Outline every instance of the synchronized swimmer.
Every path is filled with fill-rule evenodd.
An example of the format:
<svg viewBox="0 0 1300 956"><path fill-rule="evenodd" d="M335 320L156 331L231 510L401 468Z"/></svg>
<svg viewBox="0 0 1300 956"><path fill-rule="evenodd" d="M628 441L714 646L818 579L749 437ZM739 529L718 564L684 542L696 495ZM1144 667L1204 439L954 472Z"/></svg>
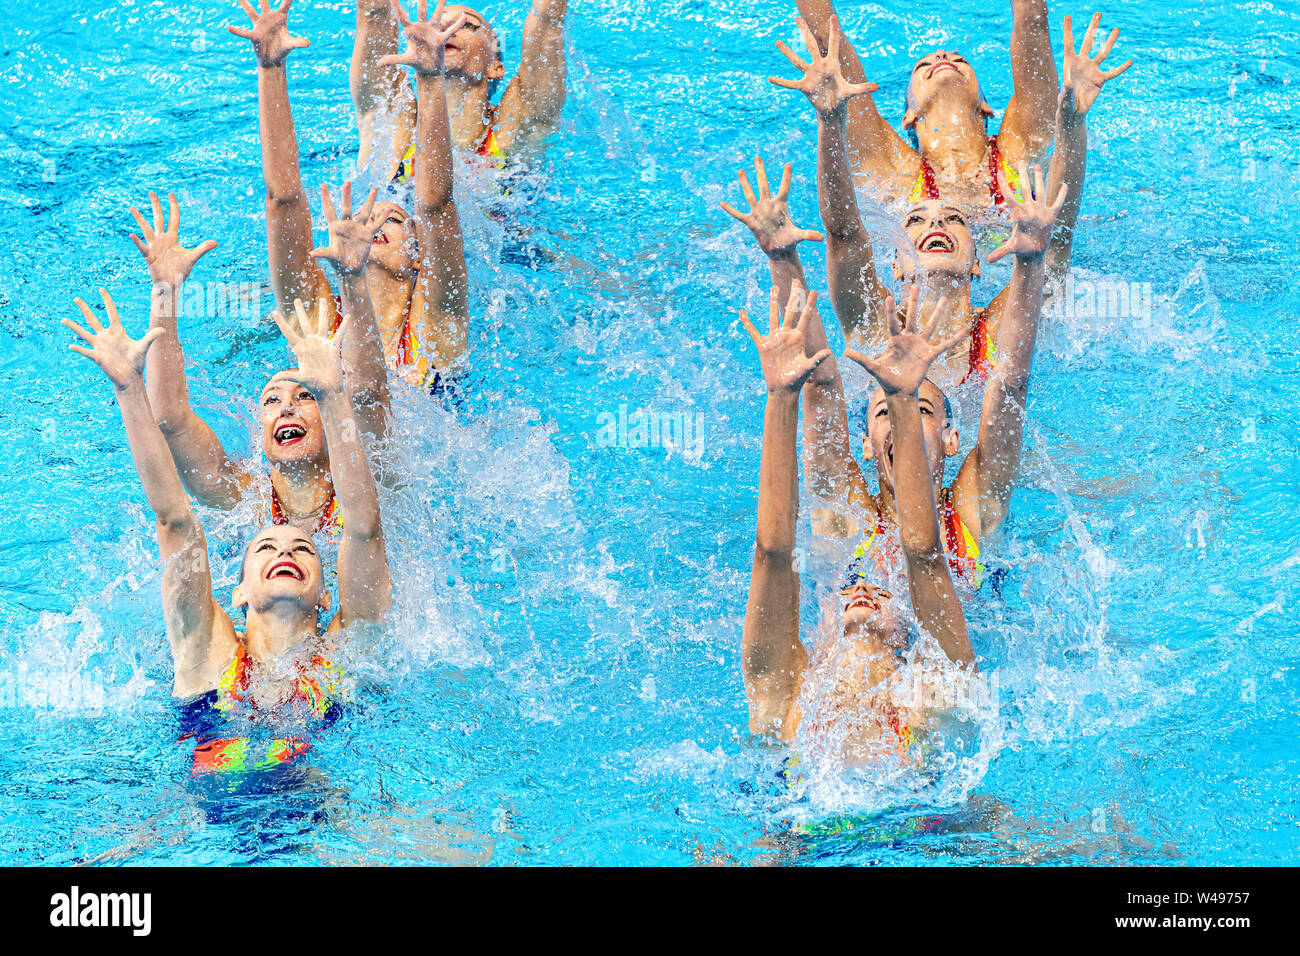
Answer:
<svg viewBox="0 0 1300 956"><path fill-rule="evenodd" d="M1006 518L1019 471L1029 381L1046 282L1067 270L1086 177L1087 117L1104 85L1132 66L1102 69L1119 35L1113 29L1094 55L1101 14L1094 15L1077 50L1067 16L1059 81L1044 0L1014 0L1010 53L1014 91L998 133L987 135L989 108L971 65L954 50L927 53L911 69L901 135L880 115L860 60L828 0L797 0L808 60L777 43L800 76L770 82L806 95L817 118L816 183L823 233L796 227L789 214L790 163L774 193L761 159L755 158L756 188L739 172L748 211L721 205L749 228L768 261L771 287L765 332L742 309L739 321L754 342L766 391L754 555L740 646L751 731L791 743L807 728L848 721L842 756L850 765L908 758L936 715L899 694L905 651L927 637L954 674L975 675L980 658L968 632L963 602L979 599L987 540ZM148 331L131 339L108 292L101 290L107 323L76 299L84 323L63 321L113 386L139 478L156 521L162 568L162 611L173 656L175 698L216 721L193 735L195 772L246 771L284 766L311 748L310 735L275 735L257 745L221 723L237 715L298 713L326 723L347 697L337 660L353 625L382 623L394 600L378 493L395 389L456 389L469 362L470 274L454 188L458 163L479 163L489 174L545 146L565 103L565 0L533 0L524 24L519 69L493 104L505 74L499 36L483 15L468 7L418 0L414 19L397 0L358 0L349 85L360 137L357 169L375 169L381 182L354 208L352 182L320 193L329 244L315 248L289 95L288 58L310 42L289 32L290 1L238 0L250 24L228 28L254 51L273 315L298 364L270 375L258 395L266 469L233 459L191 406L177 319L181 289L214 241L181 244L179 200L150 194L151 218L131 207L152 288ZM815 664L800 632L801 572L794 558L799 517L799 441L802 405L803 481L823 507L812 510L814 535L851 553L818 625L819 641L838 641L843 654L830 693L812 701L801 692ZM251 499L263 517L246 544L230 611L214 598L207 539L191 502L228 511ZM804 241L826 242L828 293L847 349L836 359L798 250ZM977 439L947 484L947 461L961 450L949 392L966 382L984 391ZM875 466L873 483L853 452L841 359L862 365L875 387L852 402L864 410L863 458ZM1011 260L1010 281L982 306L973 302L972 281L981 271L977 223L1003 230L984 263ZM878 261L858 203L861 194L897 213L898 238L888 270ZM319 546L337 547L337 614Z"/></svg>

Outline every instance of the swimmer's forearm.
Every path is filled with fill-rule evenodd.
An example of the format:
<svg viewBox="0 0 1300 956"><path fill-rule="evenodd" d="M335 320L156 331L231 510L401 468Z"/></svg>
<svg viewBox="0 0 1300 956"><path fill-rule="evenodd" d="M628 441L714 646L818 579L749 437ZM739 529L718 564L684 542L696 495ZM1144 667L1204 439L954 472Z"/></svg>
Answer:
<svg viewBox="0 0 1300 956"><path fill-rule="evenodd" d="M793 556L797 502L796 434L798 417L798 394L791 392L769 393L765 408L763 446L759 482L757 535L742 639L742 669L749 706L751 730L785 739L792 733L792 713L808 658L799 638L799 584Z"/></svg>
<svg viewBox="0 0 1300 956"><path fill-rule="evenodd" d="M846 135L859 164L875 176L887 175L897 169L913 152L879 111L872 94L864 93L848 101ZM815 36L823 55L828 49L831 18L837 14L831 0L797 0L798 9ZM865 70L855 48L840 24L839 31L839 59L842 74L848 83L859 84L867 82Z"/></svg>
<svg viewBox="0 0 1300 956"><path fill-rule="evenodd" d="M797 510L797 460L796 453L799 395L794 392L771 392L768 396L765 408L763 439L759 484L756 544L758 553L772 560L790 560L795 546Z"/></svg>
<svg viewBox="0 0 1300 956"><path fill-rule="evenodd" d="M266 194L267 240L271 282L280 312L289 312L296 298L301 298L309 310L316 309L318 298L328 290L328 283L310 252L313 247L311 212L299 170L299 149L288 95L285 65L258 68L259 112L260 137Z"/></svg>
<svg viewBox="0 0 1300 956"><path fill-rule="evenodd" d="M439 74L422 74L417 77L419 104L417 126L416 194L415 219L420 266L417 285L423 304L423 316L419 317L422 339L431 351L438 368L448 368L466 352L468 337L468 279L461 226L455 201L451 145L443 76Z"/></svg>
<svg viewBox="0 0 1300 956"><path fill-rule="evenodd" d="M325 392L317 398L330 454L331 476L344 520L338 560L340 611L346 622L356 620L376 621L382 618L391 605L392 590L390 569L387 560L376 484L362 443L350 400L343 390Z"/></svg>
<svg viewBox="0 0 1300 956"><path fill-rule="evenodd" d="M963 610L957 595L940 533L934 488L924 444L924 434L917 394L888 395L887 404L894 446L894 483L901 544L908 569L909 594L919 623L939 644L949 659L958 664L973 663L974 657L966 629Z"/></svg>
<svg viewBox="0 0 1300 956"><path fill-rule="evenodd" d="M1062 103L1057 107L1054 147L1048 177L1047 196L1054 199L1063 185L1066 189L1065 202L1056 219L1048 255L1049 265L1053 270L1068 266L1072 246L1073 232L1081 207L1083 187L1086 174L1087 140L1086 117L1077 114Z"/></svg>
<svg viewBox="0 0 1300 956"><path fill-rule="evenodd" d="M908 560L933 561L943 556L943 549L939 531L933 483L924 444L924 434L918 400L916 394L894 394L886 397L893 444L894 490L899 524L900 542Z"/></svg>
<svg viewBox="0 0 1300 956"><path fill-rule="evenodd" d="M342 360L347 388L352 404L365 432L377 438L384 438L388 433L387 421L391 400L382 341L365 272L357 275L340 274L339 280L344 312L349 318L349 327L342 346Z"/></svg>
<svg viewBox="0 0 1300 956"><path fill-rule="evenodd" d="M854 345L874 342L880 330L873 328L876 315L871 302L880 283L876 274L870 239L862 221L847 152L843 120L832 117L819 119L818 150L818 191L819 209L826 233L828 282L832 303L845 338Z"/></svg>
<svg viewBox="0 0 1300 956"><path fill-rule="evenodd" d="M146 361L146 395L157 425L165 440L182 481L191 494L205 506L229 510L237 504L243 492L243 474L230 459L216 434L193 411L190 401L182 347L178 335L177 306L181 292L181 284L154 283L151 297L150 327L160 327L165 330L149 350Z"/></svg>
<svg viewBox="0 0 1300 956"><path fill-rule="evenodd" d="M1027 391L1040 314L1045 267L1042 257L1024 258L1017 256L998 335L998 359L985 387L976 450L980 536L986 536L996 529L1006 515L1021 456Z"/></svg>
<svg viewBox="0 0 1300 956"><path fill-rule="evenodd" d="M180 480L176 466L164 437L154 418L143 379L137 375L126 387L115 391L133 460L147 501L160 527L175 531L188 529L195 521L193 510Z"/></svg>
<svg viewBox="0 0 1300 956"><path fill-rule="evenodd" d="M268 200L291 202L306 199L299 166L299 150L288 92L286 67L282 65L269 67L258 66L259 127L264 177Z"/></svg>
<svg viewBox="0 0 1300 956"><path fill-rule="evenodd" d="M322 423L330 452L330 470L337 497L345 519L345 533L363 539L371 539L379 535L381 531L377 489L359 437L359 430L351 404L344 390L323 393L319 399Z"/></svg>

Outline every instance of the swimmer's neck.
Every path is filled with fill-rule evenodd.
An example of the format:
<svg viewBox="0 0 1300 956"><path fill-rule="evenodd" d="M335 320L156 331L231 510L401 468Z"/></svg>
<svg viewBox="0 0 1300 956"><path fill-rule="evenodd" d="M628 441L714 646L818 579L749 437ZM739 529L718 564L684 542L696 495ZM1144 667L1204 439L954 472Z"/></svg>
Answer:
<svg viewBox="0 0 1300 956"><path fill-rule="evenodd" d="M403 275L397 275L373 262L367 268L366 277L370 290L375 314L386 358L391 364L397 355L397 344L410 312L417 273L413 271Z"/></svg>
<svg viewBox="0 0 1300 956"><path fill-rule="evenodd" d="M448 73L444 79L448 114L452 142L455 147L462 149L476 148L493 121L493 112L488 95L488 84L486 80L471 81L459 73Z"/></svg>
<svg viewBox="0 0 1300 956"><path fill-rule="evenodd" d="M260 661L282 657L316 636L317 614L316 607L304 613L296 604L274 605L270 610L259 612L248 609L244 642L249 656L255 660Z"/></svg>
<svg viewBox="0 0 1300 956"><path fill-rule="evenodd" d="M938 97L915 123L915 129L921 154L930 164L938 179L945 182L978 184L984 189L988 137L985 131L984 118L978 107L953 97Z"/></svg>
<svg viewBox="0 0 1300 956"><path fill-rule="evenodd" d="M894 650L876 628L869 627L865 621L854 624L845 624L845 637L853 642L853 651L854 663L860 667L867 686L877 685L897 671L897 662Z"/></svg>
<svg viewBox="0 0 1300 956"><path fill-rule="evenodd" d="M334 489L327 463L323 465L317 462L292 462L271 467L271 483L282 511L291 524L297 526L300 519L305 524L301 529L310 534L315 532L317 519L334 497Z"/></svg>

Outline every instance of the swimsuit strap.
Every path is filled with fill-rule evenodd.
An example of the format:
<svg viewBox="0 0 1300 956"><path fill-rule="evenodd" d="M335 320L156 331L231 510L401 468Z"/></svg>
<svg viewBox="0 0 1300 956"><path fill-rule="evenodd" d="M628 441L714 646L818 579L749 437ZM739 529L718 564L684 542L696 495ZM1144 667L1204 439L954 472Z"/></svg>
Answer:
<svg viewBox="0 0 1300 956"><path fill-rule="evenodd" d="M317 525L313 533L319 533L328 529L332 536L342 530L342 516L339 508L336 494L331 493L331 497L318 520ZM286 525L290 523L289 517L285 514L272 482L270 493L270 508L272 525Z"/></svg>
<svg viewBox="0 0 1300 956"><path fill-rule="evenodd" d="M920 157L921 168L908 199L909 202L916 202L922 199L938 199L939 195L934 171L931 165L925 158Z"/></svg>
<svg viewBox="0 0 1300 956"><path fill-rule="evenodd" d="M963 381L973 375L987 375L991 369L997 353L996 344L989 335L987 309L978 309L971 327L968 372Z"/></svg>
<svg viewBox="0 0 1300 956"><path fill-rule="evenodd" d="M956 511L952 501L951 487L944 490L942 506L945 543L951 569L962 577L972 581L977 588L981 580L984 567L979 563L980 551L978 540L969 531Z"/></svg>
<svg viewBox="0 0 1300 956"><path fill-rule="evenodd" d="M501 168L504 163L504 154L496 138L495 126L489 126L477 150L479 156L489 157L495 160L497 168Z"/></svg>

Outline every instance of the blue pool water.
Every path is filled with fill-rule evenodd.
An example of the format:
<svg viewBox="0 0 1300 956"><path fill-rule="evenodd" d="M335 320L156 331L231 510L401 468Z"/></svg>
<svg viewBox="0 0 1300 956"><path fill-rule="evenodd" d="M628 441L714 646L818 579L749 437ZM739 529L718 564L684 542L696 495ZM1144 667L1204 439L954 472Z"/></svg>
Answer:
<svg viewBox="0 0 1300 956"><path fill-rule="evenodd" d="M793 214L815 228L813 113L800 98L766 83L787 68L773 41L795 39L792 4L572 0L569 104L545 162L503 202L527 245L548 253L537 269L504 252L522 242L488 214L494 189L467 173L459 186L472 277L474 369L468 402L455 412L405 396L400 412L411 482L384 500L402 602L391 630L349 654L360 700L322 739L292 787L226 791L191 781L171 699L152 530L106 382L65 345L72 297L109 287L133 332L143 329L149 294L126 211L154 189L181 197L185 241L219 239L195 281L257 284L269 311L252 55L223 28L242 17L235 2L97 0L25 6L2 23L0 322L0 460L6 517L0 537L0 842L10 863L450 862L535 863L1274 863L1294 861L1300 841L1297 606L1300 307L1289 223L1300 183L1300 3L1210 3L1186 12L1144 0L1106 10L1136 66L1105 91L1090 119L1089 181L1075 251L1075 287L1043 330L1031 391L1029 443L1007 531L985 549L1007 572L1000 594L971 607L972 636L997 697L979 713L980 729L937 778L825 780L799 794L775 784L782 751L749 738L738 651L753 538L763 392L751 346L733 312L765 301L767 272L747 232L717 209L754 153L795 164ZM891 112L914 57L943 44L971 58L995 107L1008 101L1008 4L843 4L844 21ZM313 46L292 56L290 81L309 192L346 176L356 149L346 85L352 5L299 0L291 20ZM183 319L195 404L228 444L256 457L250 396L289 355L262 313ZM600 427L623 406L681 416L701 430L699 450L606 446ZM1078 306L1086 286L1151 288L1150 316L1113 317ZM513 66L526 4L487 2ZM204 514L212 540L238 541L242 518ZM855 824L809 836L783 822L846 817ZM237 548L227 543L215 560L222 588L232 586ZM821 252L804 247L810 277L824 287ZM1003 272L993 269L975 293L990 298ZM959 410L968 442L977 405Z"/></svg>

